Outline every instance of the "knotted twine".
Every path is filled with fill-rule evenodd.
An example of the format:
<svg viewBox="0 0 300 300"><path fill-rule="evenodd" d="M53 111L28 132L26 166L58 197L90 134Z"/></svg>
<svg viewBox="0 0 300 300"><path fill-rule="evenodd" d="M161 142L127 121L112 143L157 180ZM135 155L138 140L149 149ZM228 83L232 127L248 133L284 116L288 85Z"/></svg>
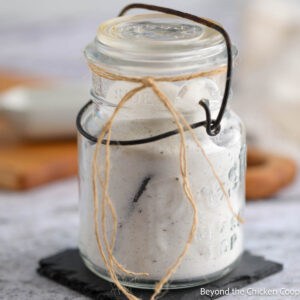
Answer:
<svg viewBox="0 0 300 300"><path fill-rule="evenodd" d="M200 141L187 121L181 113L177 111L172 103L164 93L159 88L157 82L175 82L220 74L226 72L226 67L221 67L214 70L170 77L130 77L113 73L93 64L89 64L89 67L95 75L114 81L123 81L139 83L139 85L126 93L117 105L113 113L103 127L98 137L93 158L93 192L94 214L94 229L98 248L108 272L113 282L126 297L130 300L140 300L121 284L118 278L116 269L128 275L137 276L148 276L148 273L137 273L126 269L116 258L113 253L117 232L118 223L116 210L108 194L109 181L110 177L110 145L112 125L115 118L122 107L135 95L146 88L151 88L152 90L170 113L178 129L180 140L179 162L182 181L182 186L187 199L193 210L192 224L184 247L180 254L172 265L167 269L165 274L161 280L155 285L154 292L150 299L154 300L171 277L176 271L187 253L196 233L198 221L198 210L197 205L191 190L188 176L187 167L185 131L188 130L199 149L207 162L225 197L228 207L238 222L243 223L243 219L234 211L228 194L212 163L208 157ZM101 178L101 164L98 164L98 154L106 135L105 154L105 160L104 179ZM106 210L108 206L113 222L113 229L110 243L108 240L106 226ZM101 241L99 229L99 212L98 189L97 182L100 181L102 195L101 206L101 227L103 242Z"/></svg>

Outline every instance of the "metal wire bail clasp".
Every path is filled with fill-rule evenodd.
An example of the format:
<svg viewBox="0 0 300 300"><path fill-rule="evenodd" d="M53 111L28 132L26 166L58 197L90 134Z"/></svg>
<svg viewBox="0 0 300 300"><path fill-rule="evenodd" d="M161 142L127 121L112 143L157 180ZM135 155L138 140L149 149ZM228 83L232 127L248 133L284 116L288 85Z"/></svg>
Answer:
<svg viewBox="0 0 300 300"><path fill-rule="evenodd" d="M203 18L187 13L179 11L169 8L152 5L137 3L133 3L123 8L119 15L122 16L128 11L135 8L156 11L177 16L187 19L206 26L215 30L219 32L223 37L226 45L227 55L227 63L226 80L224 92L220 108L216 119L211 121L211 113L206 99L201 99L198 104L205 110L206 118L205 126L207 134L211 136L215 136L220 132L221 128L221 122L226 109L227 104L229 96L231 84L232 70L232 51L230 38L228 33L222 26L211 20Z"/></svg>

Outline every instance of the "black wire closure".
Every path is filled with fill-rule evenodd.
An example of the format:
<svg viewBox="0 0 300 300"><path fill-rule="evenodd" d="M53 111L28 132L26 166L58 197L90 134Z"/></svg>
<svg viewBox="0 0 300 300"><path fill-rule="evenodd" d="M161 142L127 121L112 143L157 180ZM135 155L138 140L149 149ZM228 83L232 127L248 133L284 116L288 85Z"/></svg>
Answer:
<svg viewBox="0 0 300 300"><path fill-rule="evenodd" d="M123 8L119 15L122 16L129 10L134 8L156 11L181 17L209 27L219 32L224 38L227 51L227 65L225 89L221 105L216 119L212 121L209 107L204 99L199 100L199 105L203 107L206 115L206 121L197 122L189 125L194 129L201 126L204 126L208 135L213 136L217 135L220 131L221 127L221 122L226 109L230 91L232 71L232 53L230 37L223 27L210 20L198 17L194 15L169 8L152 5L137 3L133 3ZM141 139L123 141L121 140L110 140L110 145L135 145L153 142L179 133L178 129L166 132L161 134ZM80 110L77 116L76 123L79 133L91 141L95 143L97 142L97 137L94 137L84 130L81 123L81 119L84 112L92 103L92 99ZM101 144L106 144L107 140L103 139Z"/></svg>

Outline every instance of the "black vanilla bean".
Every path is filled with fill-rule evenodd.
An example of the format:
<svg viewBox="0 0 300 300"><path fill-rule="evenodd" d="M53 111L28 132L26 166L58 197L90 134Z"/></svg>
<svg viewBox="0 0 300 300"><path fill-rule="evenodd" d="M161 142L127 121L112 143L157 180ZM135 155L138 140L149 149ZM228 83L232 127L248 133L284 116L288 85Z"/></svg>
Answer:
<svg viewBox="0 0 300 300"><path fill-rule="evenodd" d="M133 203L137 203L139 199L146 189L147 185L151 179L152 177L153 176L148 176L144 178L140 186L133 199Z"/></svg>

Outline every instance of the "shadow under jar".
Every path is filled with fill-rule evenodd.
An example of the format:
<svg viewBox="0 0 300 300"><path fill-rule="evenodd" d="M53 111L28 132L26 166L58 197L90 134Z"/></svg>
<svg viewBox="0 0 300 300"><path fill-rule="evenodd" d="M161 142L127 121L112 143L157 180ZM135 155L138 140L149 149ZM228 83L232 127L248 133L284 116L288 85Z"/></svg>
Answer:
<svg viewBox="0 0 300 300"><path fill-rule="evenodd" d="M179 160L180 138L178 133L152 142L133 145L110 145L111 160L109 187L108 191L118 215L118 228L114 254L120 263L131 271L149 273L149 276L120 276L120 281L127 286L142 288L153 288L155 283L163 277L167 269L173 264L184 248L192 223L193 211L183 191ZM87 62L113 73L131 77L168 77L226 68L227 56L226 47L222 35L215 30L188 20L165 14L144 14L116 18L103 23L99 28L95 40L85 48ZM204 284L222 277L233 269L243 252L243 229L229 207L228 202L205 157L188 132L186 134L187 167L192 192L198 208L198 219L197 232L187 254L166 288L181 288ZM233 211L240 215L244 206L245 151L245 137L243 125L236 114L227 108L222 120L220 133L210 137L203 127L197 127L194 131L228 194ZM146 88L133 96L120 111L112 126L112 140L134 140L152 137L177 128L171 115L150 87ZM93 178L92 164L96 145L94 140L79 133L80 221L80 237L79 246L82 257L88 268L103 279L111 280L97 246L94 227ZM205 120L205 112L198 104L200 99L206 99L213 118L217 116L222 99L226 76L226 71L210 76L172 82L157 82L160 89L190 124ZM139 85L139 83L108 79L93 73L92 101L81 111L80 124L87 134L96 138L119 102L126 93ZM98 158L98 164L104 168L106 146L102 146ZM107 233L111 238L113 223L108 216ZM101 187L99 183L99 214L101 219ZM233 48L234 58L237 51Z"/></svg>

